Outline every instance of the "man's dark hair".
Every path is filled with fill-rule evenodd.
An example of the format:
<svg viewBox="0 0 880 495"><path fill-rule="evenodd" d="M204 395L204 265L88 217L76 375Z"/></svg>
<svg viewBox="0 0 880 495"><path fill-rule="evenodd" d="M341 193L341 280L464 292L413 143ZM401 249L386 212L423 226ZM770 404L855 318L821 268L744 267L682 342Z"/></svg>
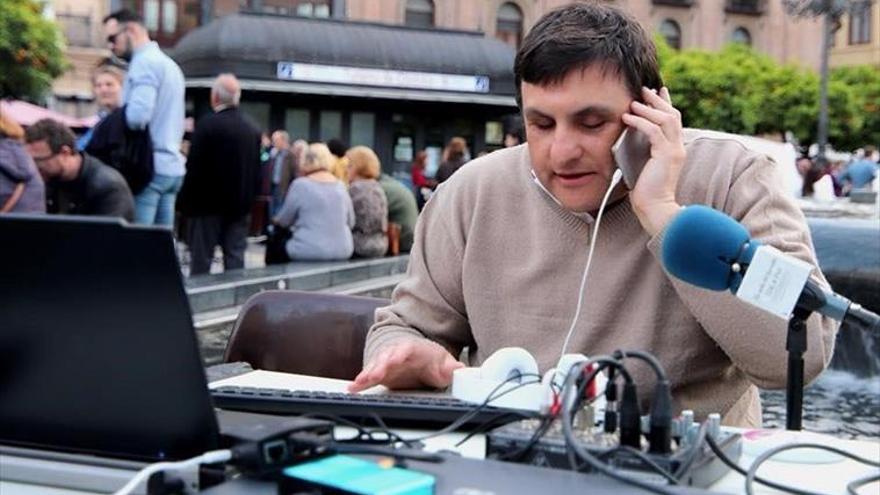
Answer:
<svg viewBox="0 0 880 495"><path fill-rule="evenodd" d="M45 118L38 121L26 129L25 134L25 143L33 143L45 140L52 153L56 154L61 151L62 146L67 146L75 152L76 148L75 144L76 138L72 131L65 125L53 119Z"/></svg>
<svg viewBox="0 0 880 495"><path fill-rule="evenodd" d="M144 21L141 16L132 10L124 8L113 12L104 17L102 21L102 25L112 19L116 20L120 24L129 22L144 25Z"/></svg>
<svg viewBox="0 0 880 495"><path fill-rule="evenodd" d="M540 85L550 85L559 83L573 70L598 65L604 69L620 74L634 99L641 100L641 87L658 89L662 86L655 46L646 32L634 18L618 9L607 5L592 3L577 3L549 12L538 21L526 36L516 56L514 67L517 103L522 107L521 92L521 82Z"/></svg>
<svg viewBox="0 0 880 495"><path fill-rule="evenodd" d="M326 143L328 148L332 154L338 158L344 157L348 150L348 146L344 142L337 138L333 138Z"/></svg>

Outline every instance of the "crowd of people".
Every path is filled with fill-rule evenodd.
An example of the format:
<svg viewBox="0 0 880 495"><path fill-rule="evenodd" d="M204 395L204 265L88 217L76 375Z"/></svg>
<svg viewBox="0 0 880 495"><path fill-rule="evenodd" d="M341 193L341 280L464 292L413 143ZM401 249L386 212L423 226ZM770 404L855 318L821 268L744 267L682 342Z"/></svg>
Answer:
<svg viewBox="0 0 880 495"><path fill-rule="evenodd" d="M93 70L92 80L99 121L79 137L61 123L46 118L24 129L6 116L0 116L0 211L109 216L144 225L160 225L173 228L190 249L191 275L209 272L217 245L222 249L224 269L243 268L248 233L275 232L284 239L282 260L341 260L353 257L375 257L411 250L416 220L423 204L422 187L432 190L439 182L425 177L413 189L385 173L375 152L367 146L348 147L339 138L312 144L301 138L293 141L284 129L263 133L238 109L242 91L234 74L220 74L210 92L211 115L200 118L188 141L184 139L184 82L180 68L152 42L140 16L124 8L103 19L108 43L113 55ZM438 181L447 179L469 156L465 139L456 137L449 143Z"/></svg>
<svg viewBox="0 0 880 495"><path fill-rule="evenodd" d="M796 164L798 172L803 180L803 184L801 193L803 197L819 196L817 189L825 188L825 197L841 197L850 196L853 191L870 191L874 189L874 182L880 175L880 152L873 145L868 145L863 148L856 150L848 161L840 160L821 160L805 155L798 158Z"/></svg>
<svg viewBox="0 0 880 495"><path fill-rule="evenodd" d="M658 259L666 227L685 205L703 204L738 219L752 237L810 265L813 282L827 288L808 237L808 226L797 204L782 189L778 164L733 139L685 127L660 74L655 44L633 17L605 3L575 3L542 16L523 40L514 62L516 98L523 115L528 147L521 132L504 136L510 147L469 161L466 139L453 138L445 150L435 178L426 173L428 154L417 152L412 168L413 185L421 191L437 189L413 231L419 209L412 191L384 173L374 150L333 140L323 143L292 142L282 129L266 137L237 109L241 91L235 75L219 75L211 91L212 114L197 122L186 162L180 152L183 133L183 86L179 68L150 41L141 19L125 10L104 19L109 42L116 56L130 61L117 108L104 102L106 115L80 148L70 130L46 120L24 130L0 119L0 159L12 180L0 183L0 208L119 216L146 224L171 225L176 197L193 257L193 274L206 270L216 244L223 248L227 268L239 266L249 219L255 210L280 240L284 260L324 260L382 256L389 250L390 224L400 225L400 251L412 250L408 270L387 307L379 308L365 343L365 367L349 388L354 392L379 384L392 388L447 387L466 347L469 364L479 364L496 350L513 345L527 348L543 370L552 368L564 351L598 355L625 349L648 349L666 369L676 411L692 408L699 419L718 411L725 425L760 427L761 409L757 386L776 389L785 385L785 361L775 358L785 346L786 322L727 293L703 290L669 276ZM612 146L626 128L649 136L650 158L631 189L616 181ZM829 364L837 327L828 317L809 316L804 371L809 381ZM858 188L876 174L876 162L852 164L839 176L844 188ZM88 152L100 143L123 143L122 153L109 153L106 165ZM646 366L632 373L637 383L649 381ZM593 254L597 260L586 292L584 282ZM151 163L144 163L144 136L149 137ZM650 403L653 392L640 388L640 399ZM119 91L117 78L100 91Z"/></svg>

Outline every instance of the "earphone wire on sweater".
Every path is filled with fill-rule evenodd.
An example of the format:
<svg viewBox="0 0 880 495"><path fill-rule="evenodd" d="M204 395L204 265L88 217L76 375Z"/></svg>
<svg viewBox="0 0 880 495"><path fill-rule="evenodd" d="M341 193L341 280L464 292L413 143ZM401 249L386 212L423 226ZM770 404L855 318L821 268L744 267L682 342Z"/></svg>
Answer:
<svg viewBox="0 0 880 495"><path fill-rule="evenodd" d="M588 253L587 261L585 265L579 290L576 310L562 347L560 355L560 360L565 356L569 343L574 331L582 309L584 294L587 278L591 265L598 232L603 213L612 192L622 178L622 171L618 168L616 168L602 201L593 226Z"/></svg>

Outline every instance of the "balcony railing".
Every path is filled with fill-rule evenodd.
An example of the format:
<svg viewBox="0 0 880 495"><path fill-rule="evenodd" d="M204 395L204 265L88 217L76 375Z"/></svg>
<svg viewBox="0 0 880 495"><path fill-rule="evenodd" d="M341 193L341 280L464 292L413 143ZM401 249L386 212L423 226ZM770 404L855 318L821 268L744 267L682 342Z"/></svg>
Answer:
<svg viewBox="0 0 880 495"><path fill-rule="evenodd" d="M765 10L765 0L726 0L725 10L727 13L751 15L762 15Z"/></svg>
<svg viewBox="0 0 880 495"><path fill-rule="evenodd" d="M683 7L687 8L694 5L695 0L652 0L654 5L658 5L678 7Z"/></svg>

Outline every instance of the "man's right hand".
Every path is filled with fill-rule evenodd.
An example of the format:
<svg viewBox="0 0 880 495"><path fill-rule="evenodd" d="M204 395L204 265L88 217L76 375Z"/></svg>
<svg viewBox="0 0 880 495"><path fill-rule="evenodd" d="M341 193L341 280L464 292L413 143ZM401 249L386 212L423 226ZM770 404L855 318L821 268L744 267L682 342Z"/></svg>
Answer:
<svg viewBox="0 0 880 495"><path fill-rule="evenodd" d="M363 369L348 388L350 392L358 392L380 384L392 389L412 389L428 387L445 388L451 383L454 370L465 366L438 344L428 340L408 339L399 343L389 345L380 351Z"/></svg>

